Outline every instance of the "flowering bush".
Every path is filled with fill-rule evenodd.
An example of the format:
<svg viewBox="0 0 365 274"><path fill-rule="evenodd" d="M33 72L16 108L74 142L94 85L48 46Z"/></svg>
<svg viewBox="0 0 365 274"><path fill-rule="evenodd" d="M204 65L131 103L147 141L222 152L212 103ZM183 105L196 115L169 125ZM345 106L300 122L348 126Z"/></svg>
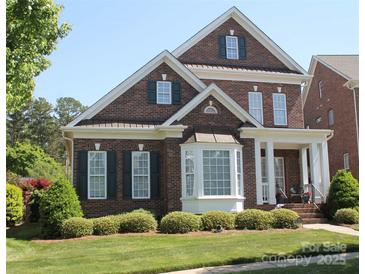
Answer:
<svg viewBox="0 0 365 274"><path fill-rule="evenodd" d="M30 179L26 180L26 183L32 187L34 189L43 190L48 188L51 184L52 183L48 180L43 178L40 178L36 179Z"/></svg>

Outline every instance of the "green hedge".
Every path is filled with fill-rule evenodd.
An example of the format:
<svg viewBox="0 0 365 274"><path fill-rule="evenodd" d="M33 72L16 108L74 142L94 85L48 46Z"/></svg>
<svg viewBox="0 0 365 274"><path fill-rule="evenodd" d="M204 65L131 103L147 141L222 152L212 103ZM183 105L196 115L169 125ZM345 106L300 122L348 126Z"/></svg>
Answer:
<svg viewBox="0 0 365 274"><path fill-rule="evenodd" d="M152 215L152 214L136 212L130 212L120 217L120 232L123 233L139 233L144 232L155 231L157 227L157 222L153 216Z"/></svg>
<svg viewBox="0 0 365 274"><path fill-rule="evenodd" d="M205 230L210 230L215 229L219 226L220 226L225 229L234 229L235 216L231 213L226 212L222 211L216 211L209 211L201 215L202 229Z"/></svg>
<svg viewBox="0 0 365 274"><path fill-rule="evenodd" d="M241 212L236 215L235 224L237 229L262 230L265 230L271 228L273 224L273 216L272 212L255 209L248 209Z"/></svg>
<svg viewBox="0 0 365 274"><path fill-rule="evenodd" d="M351 172L344 170L338 170L336 174L333 178L330 187L327 201L327 205L329 213L329 217L333 217L337 210L343 208L354 208L359 206L359 184L357 180L352 176Z"/></svg>
<svg viewBox="0 0 365 274"><path fill-rule="evenodd" d="M43 236L50 237L55 236L59 236L61 231L61 226L64 221L72 217L82 217L83 215L78 197L73 186L66 180L58 180L51 185L41 198L39 207L40 213L40 220L42 231Z"/></svg>
<svg viewBox="0 0 365 274"><path fill-rule="evenodd" d="M163 233L171 234L182 233L186 233L194 231L198 231L200 227L200 217L192 213L177 211L168 214L162 218L160 225L160 231Z"/></svg>
<svg viewBox="0 0 365 274"><path fill-rule="evenodd" d="M337 223L348 224L358 224L359 222L359 213L355 209L349 208L345 208L343 209L339 209L335 214L334 219Z"/></svg>
<svg viewBox="0 0 365 274"><path fill-rule="evenodd" d="M108 216L104 216L106 217L95 218L91 221L93 221L93 230L95 235L108 235L117 233L119 230L120 224L120 220L114 217Z"/></svg>
<svg viewBox="0 0 365 274"><path fill-rule="evenodd" d="M9 226L13 226L21 221L23 217L23 201L22 190L18 187L12 184L7 183L6 186L6 225Z"/></svg>
<svg viewBox="0 0 365 274"><path fill-rule="evenodd" d="M299 216L295 211L287 209L282 208L280 209L275 209L271 211L273 215L273 227L276 228L286 228L293 229L298 228L298 222Z"/></svg>
<svg viewBox="0 0 365 274"><path fill-rule="evenodd" d="M91 235L93 234L93 221L91 220L79 217L73 217L66 220L62 223L61 229L61 233L62 237L67 238L76 238Z"/></svg>

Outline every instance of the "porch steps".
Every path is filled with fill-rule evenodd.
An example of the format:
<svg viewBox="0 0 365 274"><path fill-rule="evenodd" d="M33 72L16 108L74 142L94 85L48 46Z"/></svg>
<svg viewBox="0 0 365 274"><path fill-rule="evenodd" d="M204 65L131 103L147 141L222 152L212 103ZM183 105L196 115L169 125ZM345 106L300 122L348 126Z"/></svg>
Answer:
<svg viewBox="0 0 365 274"><path fill-rule="evenodd" d="M320 210L315 207L315 205L311 204L294 203L284 204L284 208L287 208L292 210L298 213L298 214L302 219L304 224L327 223L328 221L321 212Z"/></svg>

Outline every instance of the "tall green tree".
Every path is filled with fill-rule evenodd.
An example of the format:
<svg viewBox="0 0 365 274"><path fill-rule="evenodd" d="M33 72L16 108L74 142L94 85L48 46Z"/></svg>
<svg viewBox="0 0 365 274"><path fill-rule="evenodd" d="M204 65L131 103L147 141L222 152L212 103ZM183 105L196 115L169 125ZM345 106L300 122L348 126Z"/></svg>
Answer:
<svg viewBox="0 0 365 274"><path fill-rule="evenodd" d="M56 117L58 122L59 126L64 126L68 124L79 115L87 109L87 107L83 105L77 100L71 97L62 97L57 99L56 104L54 111Z"/></svg>
<svg viewBox="0 0 365 274"><path fill-rule="evenodd" d="M69 24L59 24L59 17L62 10L63 6L55 4L52 0L6 0L6 7L7 14L6 27L6 59L7 81L6 85L7 93L6 103L8 111L13 113L25 105L31 99L35 85L34 78L50 66L50 62L46 57L54 51L58 40L65 37L70 30Z"/></svg>

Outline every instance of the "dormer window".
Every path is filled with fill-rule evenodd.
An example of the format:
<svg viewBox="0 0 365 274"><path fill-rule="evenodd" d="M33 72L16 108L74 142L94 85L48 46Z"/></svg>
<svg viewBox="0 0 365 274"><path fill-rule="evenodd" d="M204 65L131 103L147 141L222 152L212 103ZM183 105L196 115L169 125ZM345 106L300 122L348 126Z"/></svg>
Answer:
<svg viewBox="0 0 365 274"><path fill-rule="evenodd" d="M171 82L167 81L157 81L157 104L171 104Z"/></svg>
<svg viewBox="0 0 365 274"><path fill-rule="evenodd" d="M238 49L238 37L236 36L226 36L226 55L227 59L237 59L239 58Z"/></svg>
<svg viewBox="0 0 365 274"><path fill-rule="evenodd" d="M204 113L207 114L218 114L218 110L213 106L208 106L204 109Z"/></svg>

